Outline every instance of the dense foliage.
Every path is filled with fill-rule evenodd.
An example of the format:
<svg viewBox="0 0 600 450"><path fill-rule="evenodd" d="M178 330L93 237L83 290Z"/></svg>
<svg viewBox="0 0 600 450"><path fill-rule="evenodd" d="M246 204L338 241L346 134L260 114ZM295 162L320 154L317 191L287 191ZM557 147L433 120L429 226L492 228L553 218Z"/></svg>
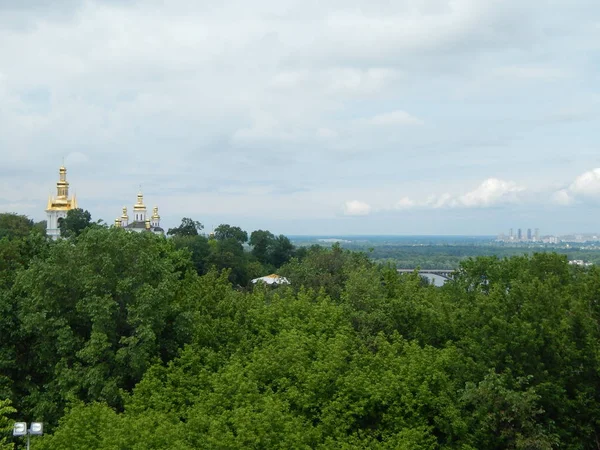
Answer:
<svg viewBox="0 0 600 450"><path fill-rule="evenodd" d="M506 258L525 254L532 255L536 253L556 253L567 255L570 260L583 260L600 266L600 250L578 247L576 243L567 246L545 245L544 244L513 246L488 241L468 244L459 242L451 244L429 243L415 244L365 241L359 242L343 243L343 247L350 250L368 252L371 259L383 264L392 264L401 269L413 269L417 267L429 269L457 269L462 262L474 257L495 255L501 258Z"/></svg>
<svg viewBox="0 0 600 450"><path fill-rule="evenodd" d="M363 253L313 247L299 253L283 238L261 230L250 234L250 250L243 248L243 236L235 227L223 228L218 240L187 232L167 239L147 233L92 227L68 239L50 243L38 234L6 236L0 240L0 423L0 449L11 419L45 421L46 435L35 439L35 449L235 449L239 448L520 449L598 449L600 425L600 269L572 267L562 255L544 254L508 258L482 257L463 261L454 280L439 288L425 284L417 274L399 275L394 268L376 265ZM248 285L249 265L260 271L280 261L285 261L277 272L291 279L292 285L274 288Z"/></svg>
<svg viewBox="0 0 600 450"><path fill-rule="evenodd" d="M80 208L76 208L68 211L65 218L58 218L58 225L61 237L74 237L79 235L86 229L95 225L100 227L100 224L93 224L91 220L91 214L86 210Z"/></svg>

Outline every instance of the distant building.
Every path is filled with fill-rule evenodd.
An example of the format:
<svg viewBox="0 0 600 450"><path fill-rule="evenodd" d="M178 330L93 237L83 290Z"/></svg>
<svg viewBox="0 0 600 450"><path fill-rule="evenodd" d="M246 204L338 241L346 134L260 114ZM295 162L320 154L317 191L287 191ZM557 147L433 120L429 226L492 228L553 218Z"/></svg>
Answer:
<svg viewBox="0 0 600 450"><path fill-rule="evenodd" d="M289 285L290 283L288 279L284 277L280 276L276 274L273 274L250 280L254 284L261 282L270 285Z"/></svg>
<svg viewBox="0 0 600 450"><path fill-rule="evenodd" d="M126 206L123 208L121 216L115 219L115 227L119 227L136 232L151 232L155 234L164 235L164 229L160 227L160 217L158 213L158 207L153 207L153 213L151 217L147 217L147 212L146 207L144 204L143 195L140 191L137 196L137 201L133 208L133 220L130 222Z"/></svg>
<svg viewBox="0 0 600 450"><path fill-rule="evenodd" d="M517 238L519 241L522 240L522 231L520 227L517 231Z"/></svg>
<svg viewBox="0 0 600 450"><path fill-rule="evenodd" d="M551 244L557 244L561 241L555 236L547 236L542 239L543 244L544 243Z"/></svg>
<svg viewBox="0 0 600 450"><path fill-rule="evenodd" d="M531 228L528 228L527 231L527 240L531 241L533 236L532 233L532 232Z"/></svg>
<svg viewBox="0 0 600 450"><path fill-rule="evenodd" d="M582 260L572 260L568 262L571 265L575 265L584 267L588 267L592 265L594 265L593 264L589 262L585 262Z"/></svg>
<svg viewBox="0 0 600 450"><path fill-rule="evenodd" d="M535 228L534 237L536 241L539 241L540 238L539 233L539 228Z"/></svg>
<svg viewBox="0 0 600 450"><path fill-rule="evenodd" d="M62 165L59 170L59 180L57 183L57 197L49 196L48 202L46 210L47 216L47 222L46 235L55 240L60 237L59 220L65 218L69 210L78 208L75 194L69 199L69 184L66 179L67 169Z"/></svg>

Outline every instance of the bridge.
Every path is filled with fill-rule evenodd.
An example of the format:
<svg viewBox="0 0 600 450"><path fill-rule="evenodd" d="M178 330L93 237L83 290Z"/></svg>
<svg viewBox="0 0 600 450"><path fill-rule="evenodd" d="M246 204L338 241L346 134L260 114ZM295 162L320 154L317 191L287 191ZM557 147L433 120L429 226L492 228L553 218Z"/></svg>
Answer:
<svg viewBox="0 0 600 450"><path fill-rule="evenodd" d="M451 279L455 271L456 270L450 269L418 269L419 274L430 274L437 275L443 278L447 279ZM396 269L400 273L413 273L416 269Z"/></svg>

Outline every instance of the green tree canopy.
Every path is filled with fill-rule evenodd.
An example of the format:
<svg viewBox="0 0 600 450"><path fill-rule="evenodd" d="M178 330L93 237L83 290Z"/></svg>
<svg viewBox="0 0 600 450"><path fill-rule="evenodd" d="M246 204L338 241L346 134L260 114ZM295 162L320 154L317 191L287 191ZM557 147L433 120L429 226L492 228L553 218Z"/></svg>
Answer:
<svg viewBox="0 0 600 450"><path fill-rule="evenodd" d="M103 401L114 407L121 406L123 392L132 388L153 361L172 358L189 334L186 316L180 313L178 304L184 296L185 278L191 268L189 258L174 249L171 242L147 233L130 233L120 229L95 228L81 235L76 242L60 241L54 244L45 258L38 258L20 274L14 288L18 303L21 338L26 345L17 352L18 372L15 378L21 393L20 406L47 420L54 421L67 400Z"/></svg>
<svg viewBox="0 0 600 450"><path fill-rule="evenodd" d="M275 238L275 237L270 231L266 230L256 230L251 233L249 243L252 247L251 251L258 261L262 263L269 263L269 252Z"/></svg>
<svg viewBox="0 0 600 450"><path fill-rule="evenodd" d="M47 422L46 435L35 442L37 448L153 449L240 448L390 449L533 450L568 449L597 450L600 409L600 268L570 266L566 258L553 253L503 259L489 256L464 260L454 278L440 288L422 282L419 273L399 274L395 267L376 264L366 254L348 251L339 246L306 248L302 259L294 256L277 271L292 283L272 289L262 285L247 287L251 274L266 267L234 237L211 241L202 236L176 236L166 240L150 234L92 227L76 239L51 242L34 233L22 238L0 240L0 398L10 398L20 417ZM290 256L290 242L267 232L254 234L256 247L264 237L269 243L265 258L269 265L279 241L283 260ZM12 413L0 401L0 423Z"/></svg>
<svg viewBox="0 0 600 450"><path fill-rule="evenodd" d="M197 236L204 228L203 224L190 218L184 217L178 227L170 228L167 233L167 235L174 236Z"/></svg>
<svg viewBox="0 0 600 450"><path fill-rule="evenodd" d="M0 239L4 237L11 239L26 237L34 228L34 222L26 216L13 213L0 213Z"/></svg>
<svg viewBox="0 0 600 450"><path fill-rule="evenodd" d="M252 247L251 254L260 262L274 268L278 268L290 260L294 256L295 248L289 239L285 235L274 236L270 231L264 230L256 230L251 233L249 243Z"/></svg>
<svg viewBox="0 0 600 450"><path fill-rule="evenodd" d="M248 237L247 232L236 226L232 226L228 224L222 224L215 228L214 233L215 239L220 240L233 239L242 244L248 241Z"/></svg>
<svg viewBox="0 0 600 450"><path fill-rule="evenodd" d="M78 208L68 210L66 217L59 219L58 224L60 231L61 237L74 237L78 236L86 229L93 225L89 211Z"/></svg>
<svg viewBox="0 0 600 450"><path fill-rule="evenodd" d="M184 249L190 252L190 256L194 266L199 274L205 274L209 269L209 261L211 253L211 247L208 238L202 235L175 235L172 239L174 246L178 249Z"/></svg>
<svg viewBox="0 0 600 450"><path fill-rule="evenodd" d="M11 406L11 401L8 399L0 399L0 450L11 450L14 448L8 437L11 433L13 426L14 421L9 419L11 415L17 411Z"/></svg>
<svg viewBox="0 0 600 450"><path fill-rule="evenodd" d="M293 257L295 248L291 242L289 238L283 235L280 235L272 241L270 250L269 259L270 264L276 267L279 267L290 260Z"/></svg>

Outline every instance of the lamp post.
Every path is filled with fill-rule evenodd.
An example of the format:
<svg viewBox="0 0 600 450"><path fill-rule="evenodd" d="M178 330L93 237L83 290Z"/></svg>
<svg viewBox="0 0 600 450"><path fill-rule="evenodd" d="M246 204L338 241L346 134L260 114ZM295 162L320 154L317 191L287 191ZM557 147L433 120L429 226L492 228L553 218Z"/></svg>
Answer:
<svg viewBox="0 0 600 450"><path fill-rule="evenodd" d="M30 435L43 435L43 422L32 422L29 429L27 429L27 422L15 422L13 429L13 436L26 436L26 446L27 450L30 450Z"/></svg>

